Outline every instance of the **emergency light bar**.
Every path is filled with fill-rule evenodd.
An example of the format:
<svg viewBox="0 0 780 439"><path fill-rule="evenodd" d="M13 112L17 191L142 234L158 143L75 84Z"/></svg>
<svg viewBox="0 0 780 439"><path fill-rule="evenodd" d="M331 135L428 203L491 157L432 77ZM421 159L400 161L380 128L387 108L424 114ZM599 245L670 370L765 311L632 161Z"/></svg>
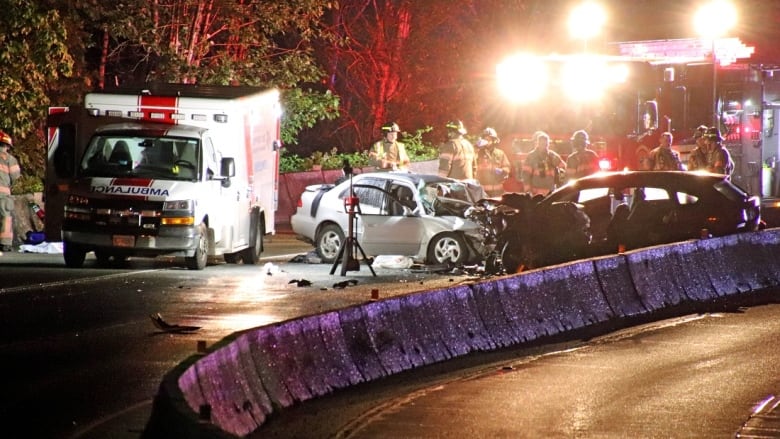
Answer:
<svg viewBox="0 0 780 439"><path fill-rule="evenodd" d="M170 120L182 121L187 119L187 115L183 113L172 113L168 114L161 112L127 111L126 113L121 110L105 110L104 115L108 117L115 117L119 118L124 117L139 119L159 120L163 121L167 119ZM213 120L218 123L228 123L228 114L213 114ZM209 116L205 114L192 114L190 120L204 122L209 120ZM101 115L101 110L96 108L90 108L86 110L90 116L97 117Z"/></svg>

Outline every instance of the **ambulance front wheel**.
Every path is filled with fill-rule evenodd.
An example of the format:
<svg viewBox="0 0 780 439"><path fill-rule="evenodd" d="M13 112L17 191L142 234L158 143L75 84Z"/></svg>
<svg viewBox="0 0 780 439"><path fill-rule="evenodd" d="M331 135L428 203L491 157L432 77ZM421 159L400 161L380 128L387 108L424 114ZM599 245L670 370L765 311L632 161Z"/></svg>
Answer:
<svg viewBox="0 0 780 439"><path fill-rule="evenodd" d="M83 248L76 244L71 243L66 241L63 246L63 252L65 263L68 268L81 268L85 260L86 254L87 252Z"/></svg>
<svg viewBox="0 0 780 439"><path fill-rule="evenodd" d="M185 257L186 267L191 270L203 270L207 264L209 244L209 235L205 225L202 224L199 228L198 244L193 256L189 257Z"/></svg>

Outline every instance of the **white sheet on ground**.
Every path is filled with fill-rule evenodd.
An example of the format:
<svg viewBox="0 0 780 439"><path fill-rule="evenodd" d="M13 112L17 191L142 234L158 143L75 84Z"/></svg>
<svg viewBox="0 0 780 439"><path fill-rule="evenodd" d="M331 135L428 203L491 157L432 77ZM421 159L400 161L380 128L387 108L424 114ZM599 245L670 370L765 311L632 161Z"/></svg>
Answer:
<svg viewBox="0 0 780 439"><path fill-rule="evenodd" d="M44 242L34 245L28 244L24 244L20 246L20 252L39 253L59 254L63 253L63 242Z"/></svg>

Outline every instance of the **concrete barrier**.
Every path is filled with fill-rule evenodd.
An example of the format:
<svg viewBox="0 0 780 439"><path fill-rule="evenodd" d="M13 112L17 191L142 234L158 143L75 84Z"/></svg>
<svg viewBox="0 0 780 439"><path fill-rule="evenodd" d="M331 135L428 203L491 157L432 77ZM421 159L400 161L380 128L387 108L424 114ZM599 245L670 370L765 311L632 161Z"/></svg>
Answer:
<svg viewBox="0 0 780 439"><path fill-rule="evenodd" d="M670 246L658 246L645 249L637 250L626 254L629 270L636 290L644 307L651 311L659 310L668 306L676 306L685 300L684 291L679 279L682 274L679 265L680 261L676 254Z"/></svg>
<svg viewBox="0 0 780 439"><path fill-rule="evenodd" d="M450 288L424 291L258 328L247 332L195 362L181 366L163 381L147 431L150 435L162 431L198 431L202 438L213 429L190 424L204 418L203 407L210 407L209 422L228 434L246 435L261 425L271 412L349 386L478 351L488 351L623 318L634 317L686 303L707 302L717 298L780 285L780 232L773 230L746 236L730 236L636 250L625 254L572 263ZM178 428L170 427L173 420L187 424ZM170 419L163 419L159 413L169 414Z"/></svg>
<svg viewBox="0 0 780 439"><path fill-rule="evenodd" d="M625 255L621 254L616 256L597 258L593 260L595 271L605 300L614 316L625 317L633 317L648 313L648 309L643 303L636 290L628 265L628 260Z"/></svg>
<svg viewBox="0 0 780 439"><path fill-rule="evenodd" d="M697 241L687 241L674 246L674 250L677 256L679 269L676 272L684 293L688 300L704 302L718 298L718 293L713 284L709 275L711 261L711 255L707 252L702 250Z"/></svg>

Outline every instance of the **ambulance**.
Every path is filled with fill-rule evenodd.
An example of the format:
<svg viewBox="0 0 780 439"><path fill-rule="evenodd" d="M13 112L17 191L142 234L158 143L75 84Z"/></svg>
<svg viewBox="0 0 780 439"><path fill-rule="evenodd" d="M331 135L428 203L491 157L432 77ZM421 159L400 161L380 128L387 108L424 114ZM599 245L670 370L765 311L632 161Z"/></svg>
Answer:
<svg viewBox="0 0 780 439"><path fill-rule="evenodd" d="M278 193L281 107L278 90L243 87L167 84L133 89L120 89L86 94L83 107L52 107L47 121L48 147L45 191L47 215L45 236L62 236L65 266L76 268L83 266L88 253L93 252L99 265L124 262L128 257L153 257L166 255L183 257L188 269L201 270L218 256L228 263L256 264L262 252L264 236L275 233L274 213L278 204Z"/></svg>

